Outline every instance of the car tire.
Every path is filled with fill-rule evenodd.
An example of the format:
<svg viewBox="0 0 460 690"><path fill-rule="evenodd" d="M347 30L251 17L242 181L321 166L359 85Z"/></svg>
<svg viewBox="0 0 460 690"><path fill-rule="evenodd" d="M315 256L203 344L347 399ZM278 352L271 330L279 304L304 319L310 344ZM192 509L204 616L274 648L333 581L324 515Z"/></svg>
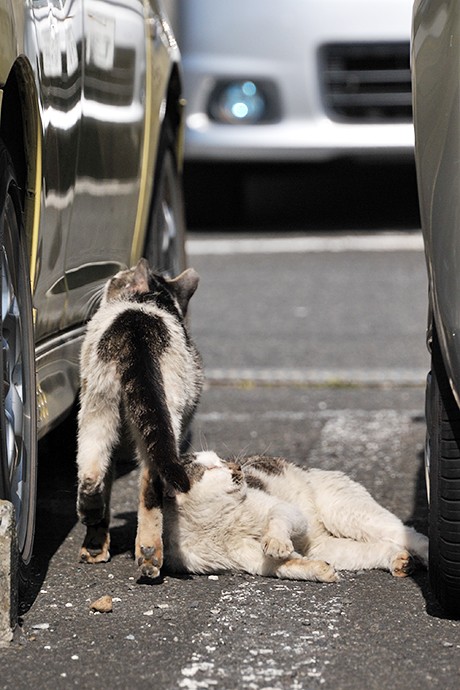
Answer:
<svg viewBox="0 0 460 690"><path fill-rule="evenodd" d="M432 367L428 398L429 410L428 414L429 424L429 495L430 499L429 518L429 575L431 587L439 603L446 612L456 615L460 614L460 409L452 393L436 333L434 333L432 348Z"/></svg>
<svg viewBox="0 0 460 690"><path fill-rule="evenodd" d="M4 144L0 140L0 223L1 323L2 346L0 353L0 369L3 373L3 385L0 391L0 497L12 502L15 510L17 538L20 556L20 575L24 580L32 553L35 522L36 498L37 441L35 359L31 291L28 262L26 257L19 188L11 159Z"/></svg>
<svg viewBox="0 0 460 690"><path fill-rule="evenodd" d="M154 182L154 186L147 239L144 254L152 267L159 271L167 273L171 276L177 276L185 267L185 223L182 181L175 154L175 140L170 128L166 126L161 135Z"/></svg>

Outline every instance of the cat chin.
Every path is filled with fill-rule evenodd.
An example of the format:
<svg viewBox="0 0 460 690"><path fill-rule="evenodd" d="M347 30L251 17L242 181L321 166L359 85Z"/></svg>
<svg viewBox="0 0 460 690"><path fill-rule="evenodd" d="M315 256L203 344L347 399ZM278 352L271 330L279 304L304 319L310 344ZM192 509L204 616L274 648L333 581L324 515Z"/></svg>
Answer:
<svg viewBox="0 0 460 690"><path fill-rule="evenodd" d="M195 461L199 464L209 469L220 468L225 467L225 462L213 451L202 451L197 453L196 454Z"/></svg>

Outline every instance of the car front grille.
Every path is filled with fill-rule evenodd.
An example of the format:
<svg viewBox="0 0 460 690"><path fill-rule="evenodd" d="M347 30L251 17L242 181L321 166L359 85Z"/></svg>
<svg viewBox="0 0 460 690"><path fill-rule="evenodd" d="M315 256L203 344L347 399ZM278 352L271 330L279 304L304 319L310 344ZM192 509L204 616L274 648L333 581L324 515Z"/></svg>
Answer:
<svg viewBox="0 0 460 690"><path fill-rule="evenodd" d="M333 119L359 122L410 121L412 116L411 105L411 84L409 56L409 43L387 43L379 44L333 44L324 46L320 52L320 68L322 80L322 95L327 113Z"/></svg>

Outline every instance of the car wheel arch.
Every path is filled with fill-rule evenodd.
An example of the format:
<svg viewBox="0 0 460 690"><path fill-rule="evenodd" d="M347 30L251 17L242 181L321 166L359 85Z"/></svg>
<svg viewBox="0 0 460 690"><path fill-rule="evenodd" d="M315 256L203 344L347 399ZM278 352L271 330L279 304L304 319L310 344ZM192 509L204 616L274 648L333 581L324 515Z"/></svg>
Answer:
<svg viewBox="0 0 460 690"><path fill-rule="evenodd" d="M32 67L23 56L16 61L2 90L0 136L9 153L14 166L19 184L24 215L24 230L26 235L28 259L33 259L37 241L42 175L41 169L42 131L38 96ZM34 276L34 268L31 264L31 276Z"/></svg>

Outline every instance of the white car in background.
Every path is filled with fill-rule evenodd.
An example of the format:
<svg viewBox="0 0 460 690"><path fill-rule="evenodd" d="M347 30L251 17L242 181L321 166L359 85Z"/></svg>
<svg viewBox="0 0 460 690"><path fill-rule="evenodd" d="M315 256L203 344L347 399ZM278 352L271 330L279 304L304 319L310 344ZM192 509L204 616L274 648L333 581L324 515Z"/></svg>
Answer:
<svg viewBox="0 0 460 690"><path fill-rule="evenodd" d="M175 30L183 60L185 95L187 101L185 157L190 161L322 161L342 157L385 157L391 160L411 160L413 155L413 130L411 120L411 91L409 57L412 0L217 0L178 0L175 4Z"/></svg>

